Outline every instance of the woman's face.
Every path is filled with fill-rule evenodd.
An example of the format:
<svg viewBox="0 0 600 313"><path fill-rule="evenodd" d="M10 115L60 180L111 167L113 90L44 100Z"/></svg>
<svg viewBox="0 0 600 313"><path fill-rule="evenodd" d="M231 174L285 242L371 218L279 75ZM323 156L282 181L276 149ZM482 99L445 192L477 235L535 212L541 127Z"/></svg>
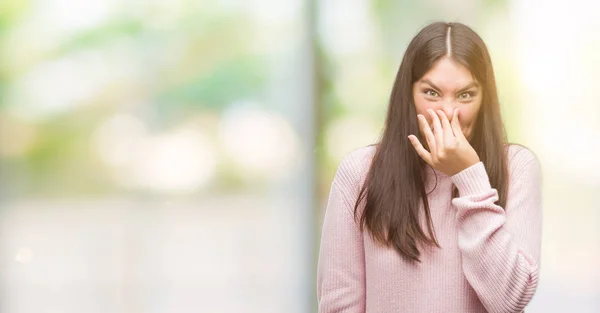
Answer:
<svg viewBox="0 0 600 313"><path fill-rule="evenodd" d="M433 121L426 109L440 110L445 114L449 121L451 121L454 109L459 108L459 118L465 137L470 138L473 127L482 102L482 88L475 80L467 68L447 57L443 57L442 59L438 60L424 76L413 84L413 96L417 114L423 114L428 121L430 126L433 126Z"/></svg>

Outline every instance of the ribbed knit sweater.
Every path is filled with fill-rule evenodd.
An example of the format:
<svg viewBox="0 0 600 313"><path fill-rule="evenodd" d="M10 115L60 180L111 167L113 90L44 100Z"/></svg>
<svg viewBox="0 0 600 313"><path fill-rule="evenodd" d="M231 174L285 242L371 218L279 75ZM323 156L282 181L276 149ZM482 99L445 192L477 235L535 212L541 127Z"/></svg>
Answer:
<svg viewBox="0 0 600 313"><path fill-rule="evenodd" d="M441 248L419 245L421 263L406 261L395 250L376 243L370 236L366 228L361 232L352 212L360 189L363 184L376 148L369 146L352 151L342 159L332 183L324 216L317 272L317 292L319 313L362 313L433 312L437 313L466 312L522 312L533 296L538 284L542 225L541 172L538 160L530 150L518 145L507 145L509 176L507 202L504 208L497 205L498 193L490 184L488 175L482 161L451 176L428 167L425 183L427 192L433 190L428 197L435 234ZM458 197L452 198L452 184L460 191ZM363 201L359 207L359 215L364 207Z"/></svg>

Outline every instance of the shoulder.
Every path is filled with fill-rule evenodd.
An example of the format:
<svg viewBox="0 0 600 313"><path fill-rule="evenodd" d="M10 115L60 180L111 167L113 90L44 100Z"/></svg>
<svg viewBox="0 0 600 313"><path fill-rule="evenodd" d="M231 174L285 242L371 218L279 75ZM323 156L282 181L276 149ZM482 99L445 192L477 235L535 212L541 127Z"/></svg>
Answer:
<svg viewBox="0 0 600 313"><path fill-rule="evenodd" d="M376 151L376 146L372 145L367 146L356 149L346 154L341 160L338 166L333 182L335 184L340 188L350 191L357 191L362 185L370 168L371 163Z"/></svg>
<svg viewBox="0 0 600 313"><path fill-rule="evenodd" d="M531 174L540 175L540 163L538 158L532 150L522 145L516 144L509 144L505 146L507 156L508 168L509 174L511 181L517 179L524 174Z"/></svg>

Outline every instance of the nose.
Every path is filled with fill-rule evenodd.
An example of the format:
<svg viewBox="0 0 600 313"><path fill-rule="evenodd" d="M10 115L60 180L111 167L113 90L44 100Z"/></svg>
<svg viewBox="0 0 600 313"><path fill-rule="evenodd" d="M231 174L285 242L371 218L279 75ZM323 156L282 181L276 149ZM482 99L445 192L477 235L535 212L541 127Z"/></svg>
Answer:
<svg viewBox="0 0 600 313"><path fill-rule="evenodd" d="M436 113L437 113L437 110L441 110L446 116L449 119L447 120L451 120L453 116L453 114L455 107L456 107L454 102L452 101L445 101L438 106L433 108Z"/></svg>
<svg viewBox="0 0 600 313"><path fill-rule="evenodd" d="M449 121L453 119L454 106L450 107L445 107L443 111L448 119Z"/></svg>

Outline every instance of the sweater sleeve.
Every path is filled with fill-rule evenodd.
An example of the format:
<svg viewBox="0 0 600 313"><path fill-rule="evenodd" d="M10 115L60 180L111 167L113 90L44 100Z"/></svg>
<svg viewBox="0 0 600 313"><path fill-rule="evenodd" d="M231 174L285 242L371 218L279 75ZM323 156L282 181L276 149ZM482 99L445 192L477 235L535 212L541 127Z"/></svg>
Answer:
<svg viewBox="0 0 600 313"><path fill-rule="evenodd" d="M460 196L451 201L457 209L456 217L459 230L458 243L462 258L462 265L465 276L484 306L490 313L511 312L522 312L533 296L538 284L540 261L542 218L541 185L541 172L538 160L529 150L523 149L522 153L518 153L509 167L510 177L506 204L504 209L494 203L498 200L498 191L491 187L484 165L480 162L451 177L452 181L458 188Z"/></svg>
<svg viewBox="0 0 600 313"><path fill-rule="evenodd" d="M354 207L344 193L344 184L338 183L335 178L331 186L323 223L317 270L317 287L318 313L365 313L365 268L363 238L358 225L354 220L353 211Z"/></svg>

